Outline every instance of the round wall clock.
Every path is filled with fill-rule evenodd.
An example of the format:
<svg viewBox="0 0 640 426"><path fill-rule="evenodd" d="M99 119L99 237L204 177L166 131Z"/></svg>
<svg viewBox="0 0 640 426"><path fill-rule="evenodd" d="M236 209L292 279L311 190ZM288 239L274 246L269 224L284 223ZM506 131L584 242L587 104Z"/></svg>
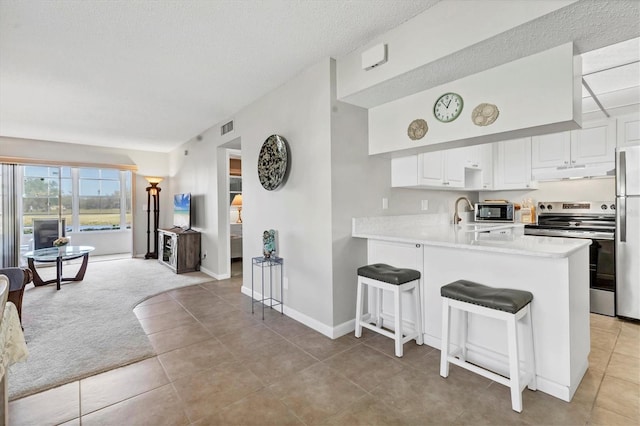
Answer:
<svg viewBox="0 0 640 426"><path fill-rule="evenodd" d="M425 136L428 131L428 126L426 121L422 119L417 119L412 121L408 127L407 134L411 140L418 140Z"/></svg>
<svg viewBox="0 0 640 426"><path fill-rule="evenodd" d="M482 103L477 106L473 109L471 118L474 124L478 126L487 126L493 124L499 116L499 110L496 105L487 103Z"/></svg>
<svg viewBox="0 0 640 426"><path fill-rule="evenodd" d="M441 96L438 99L435 103L433 109L434 115L439 121L447 123L456 119L462 111L463 107L463 100L461 96L455 93L446 93Z"/></svg>
<svg viewBox="0 0 640 426"><path fill-rule="evenodd" d="M264 142L259 153L258 160L258 176L261 184L267 190L273 190L277 188L285 182L290 164L289 153L289 149L286 141L282 136L276 135L271 135Z"/></svg>

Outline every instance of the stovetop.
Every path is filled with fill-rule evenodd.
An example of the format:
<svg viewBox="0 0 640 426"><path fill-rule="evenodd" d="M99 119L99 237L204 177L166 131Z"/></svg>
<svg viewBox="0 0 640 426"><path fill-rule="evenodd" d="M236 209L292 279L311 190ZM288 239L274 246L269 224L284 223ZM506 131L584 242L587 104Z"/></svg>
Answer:
<svg viewBox="0 0 640 426"><path fill-rule="evenodd" d="M532 235L592 238L613 239L616 227L615 208L615 203L611 201L588 201L584 202L538 202L537 223L525 225L525 234Z"/></svg>

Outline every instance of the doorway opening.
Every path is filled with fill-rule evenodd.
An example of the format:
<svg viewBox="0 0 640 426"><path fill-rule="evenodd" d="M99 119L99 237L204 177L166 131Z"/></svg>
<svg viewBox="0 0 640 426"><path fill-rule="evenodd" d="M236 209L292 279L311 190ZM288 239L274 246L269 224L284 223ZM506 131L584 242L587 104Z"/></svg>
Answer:
<svg viewBox="0 0 640 426"><path fill-rule="evenodd" d="M228 150L228 161L227 161L229 181L229 212L228 216L229 220L229 260L230 264L229 269L231 277L237 277L242 275L242 266L243 228L242 217L242 159L239 151L235 150Z"/></svg>

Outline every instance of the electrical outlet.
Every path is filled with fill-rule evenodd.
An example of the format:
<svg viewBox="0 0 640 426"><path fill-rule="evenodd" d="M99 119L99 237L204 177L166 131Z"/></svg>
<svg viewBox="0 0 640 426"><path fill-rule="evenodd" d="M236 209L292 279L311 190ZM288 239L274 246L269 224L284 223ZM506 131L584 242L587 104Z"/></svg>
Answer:
<svg viewBox="0 0 640 426"><path fill-rule="evenodd" d="M383 199L382 197L382 209L388 209L388 198L384 197Z"/></svg>
<svg viewBox="0 0 640 426"><path fill-rule="evenodd" d="M288 290L288 277L283 277L283 286L284 290Z"/></svg>
<svg viewBox="0 0 640 426"><path fill-rule="evenodd" d="M428 210L428 204L429 204L428 200L422 200L421 203L421 210L425 211Z"/></svg>

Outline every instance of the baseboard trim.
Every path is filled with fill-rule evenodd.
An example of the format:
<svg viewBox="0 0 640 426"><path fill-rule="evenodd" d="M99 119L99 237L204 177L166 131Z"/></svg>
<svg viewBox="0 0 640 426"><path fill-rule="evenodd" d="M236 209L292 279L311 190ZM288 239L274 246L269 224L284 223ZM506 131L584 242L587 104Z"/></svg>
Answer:
<svg viewBox="0 0 640 426"><path fill-rule="evenodd" d="M296 310L284 305L283 311L285 315L295 320L332 339L335 339L355 330L355 319L350 320L335 327L329 326ZM248 288L243 285L241 288L241 292L249 297L252 297L251 288ZM254 290L254 297L257 299L262 299L262 295ZM274 309L278 310L278 306Z"/></svg>
<svg viewBox="0 0 640 426"><path fill-rule="evenodd" d="M217 280L222 280L230 278L230 274L217 274L212 271L207 269L200 266L200 272L202 272L211 277Z"/></svg>

